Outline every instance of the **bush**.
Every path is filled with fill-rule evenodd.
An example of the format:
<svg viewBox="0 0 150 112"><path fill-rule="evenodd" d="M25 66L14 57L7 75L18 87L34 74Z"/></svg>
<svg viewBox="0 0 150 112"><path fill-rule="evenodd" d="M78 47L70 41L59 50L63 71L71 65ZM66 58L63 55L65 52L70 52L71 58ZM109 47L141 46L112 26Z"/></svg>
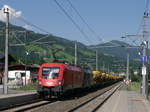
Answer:
<svg viewBox="0 0 150 112"><path fill-rule="evenodd" d="M127 86L127 90L132 91L139 91L141 86L141 83L139 82L132 82Z"/></svg>
<svg viewBox="0 0 150 112"><path fill-rule="evenodd" d="M131 80L134 82L140 82L141 81L141 77L138 75L131 75Z"/></svg>
<svg viewBox="0 0 150 112"><path fill-rule="evenodd" d="M30 84L23 86L22 86L18 88L14 88L14 90L36 90L37 88L37 83L32 83L34 84Z"/></svg>

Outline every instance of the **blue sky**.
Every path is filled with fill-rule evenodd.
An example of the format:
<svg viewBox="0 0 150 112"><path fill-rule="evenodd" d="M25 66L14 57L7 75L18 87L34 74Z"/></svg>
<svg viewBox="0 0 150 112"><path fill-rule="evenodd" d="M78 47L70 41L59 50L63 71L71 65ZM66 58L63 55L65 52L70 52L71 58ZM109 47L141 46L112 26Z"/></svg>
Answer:
<svg viewBox="0 0 150 112"><path fill-rule="evenodd" d="M70 0L86 21L92 28L103 40L104 41L117 40L121 40L120 37L126 34L136 34L137 31L139 26L146 6L146 0ZM64 14L55 3L54 0L0 0L0 6L7 5L11 6L13 8L17 11L22 11L22 14L24 18L34 24L48 31L52 34L55 35L72 40L76 40L81 42L85 44L98 44L102 42L94 36L93 35L87 28L85 24L83 24L79 17L77 15L65 0L57 0L66 10L76 22L83 30L89 37L90 42L81 34L71 22ZM15 24L19 24L19 22L15 21Z"/></svg>

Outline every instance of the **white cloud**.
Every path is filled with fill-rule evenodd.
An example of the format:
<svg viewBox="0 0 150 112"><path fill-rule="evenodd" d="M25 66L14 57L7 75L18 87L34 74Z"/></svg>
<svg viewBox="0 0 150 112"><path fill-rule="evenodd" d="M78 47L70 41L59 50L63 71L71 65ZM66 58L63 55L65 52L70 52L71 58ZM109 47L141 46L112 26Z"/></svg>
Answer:
<svg viewBox="0 0 150 112"><path fill-rule="evenodd" d="M28 30L32 30L32 27L31 26L26 24L26 25L23 26L24 28Z"/></svg>
<svg viewBox="0 0 150 112"><path fill-rule="evenodd" d="M4 13L4 9L8 9L7 8L9 9L9 13L10 19L21 17L22 13L21 11L17 11L9 6L8 5L4 5L0 11L0 21L5 21L6 19L6 14Z"/></svg>

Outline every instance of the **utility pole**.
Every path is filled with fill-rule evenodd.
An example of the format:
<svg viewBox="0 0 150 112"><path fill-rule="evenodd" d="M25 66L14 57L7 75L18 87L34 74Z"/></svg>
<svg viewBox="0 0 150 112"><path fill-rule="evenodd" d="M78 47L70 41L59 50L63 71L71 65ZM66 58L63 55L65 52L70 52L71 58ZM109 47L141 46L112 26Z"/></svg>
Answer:
<svg viewBox="0 0 150 112"><path fill-rule="evenodd" d="M75 57L74 64L77 65L77 41L75 41Z"/></svg>
<svg viewBox="0 0 150 112"><path fill-rule="evenodd" d="M8 92L8 46L9 42L8 44L9 32L9 9L8 8L4 8L4 12L6 15L6 30L5 34L6 32L5 37L6 35L5 40L5 64L4 77L3 90L4 94L7 94Z"/></svg>
<svg viewBox="0 0 150 112"><path fill-rule="evenodd" d="M27 69L27 52L25 50L25 86L26 84L26 75L27 71L26 73ZM27 32L25 30L25 43L28 43L27 42ZM25 45L26 45L27 44L25 44ZM23 83L23 85L24 85L24 84Z"/></svg>
<svg viewBox="0 0 150 112"><path fill-rule="evenodd" d="M110 65L108 63L108 74L110 71Z"/></svg>
<svg viewBox="0 0 150 112"><path fill-rule="evenodd" d="M103 60L103 72L105 69L105 62Z"/></svg>
<svg viewBox="0 0 150 112"><path fill-rule="evenodd" d="M98 51L96 49L96 71L98 71Z"/></svg>
<svg viewBox="0 0 150 112"><path fill-rule="evenodd" d="M127 53L127 66L126 71L127 77L126 78L128 82L129 80L129 53Z"/></svg>
<svg viewBox="0 0 150 112"><path fill-rule="evenodd" d="M27 58L29 54L28 51L29 50L25 51L25 85L27 85ZM28 34L26 30L25 32L25 46L27 43L27 39L28 35L26 34Z"/></svg>
<svg viewBox="0 0 150 112"><path fill-rule="evenodd" d="M146 100L148 97L148 83L147 85L148 78L147 63L148 58L147 54L148 46L148 38L147 25L148 13L146 12L144 12L144 16L143 19L144 17L143 31L143 39L142 46L143 50L142 53L143 51L142 56L142 94L145 98Z"/></svg>

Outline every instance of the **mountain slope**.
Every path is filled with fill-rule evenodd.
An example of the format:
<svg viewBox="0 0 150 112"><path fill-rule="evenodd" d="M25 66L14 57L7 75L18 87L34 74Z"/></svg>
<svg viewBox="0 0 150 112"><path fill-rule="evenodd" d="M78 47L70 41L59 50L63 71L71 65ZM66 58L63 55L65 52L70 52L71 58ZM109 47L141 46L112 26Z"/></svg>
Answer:
<svg viewBox="0 0 150 112"><path fill-rule="evenodd" d="M114 40L110 41L110 42L97 45L93 46L90 46L91 48L96 49L101 52L103 52L120 58L126 59L127 53L131 54L130 55L130 59L135 60L139 60L140 58L139 54L138 56L139 49L137 46L137 48L134 46L132 46L124 42L115 40Z"/></svg>
<svg viewBox="0 0 150 112"><path fill-rule="evenodd" d="M74 63L74 53L75 49L74 46L75 42L70 40L65 39L57 36L52 35L48 35L36 33L32 31L27 30L21 27L10 25L10 31L9 44L17 44L21 41L27 45L23 46L9 46L9 52L17 61L16 63L38 64L39 64L47 62L52 62L56 61L59 62L63 62ZM119 71L125 71L126 61L126 60L117 57L112 55L115 52L119 51L119 48L118 50L114 49L109 51L104 49L98 54L99 56L98 60L99 69L101 69L118 72ZM95 51L92 50L94 49L90 49L85 45L81 43L77 42L78 48L78 64L81 66L87 67L93 69L95 69ZM5 35L4 34L4 30L5 24L2 22L0 22L0 45L1 43L0 50L2 52L4 52L4 39ZM31 42L41 38L47 36L47 38L44 38L35 43L29 43ZM44 44L39 44L43 42L51 42Z"/></svg>

